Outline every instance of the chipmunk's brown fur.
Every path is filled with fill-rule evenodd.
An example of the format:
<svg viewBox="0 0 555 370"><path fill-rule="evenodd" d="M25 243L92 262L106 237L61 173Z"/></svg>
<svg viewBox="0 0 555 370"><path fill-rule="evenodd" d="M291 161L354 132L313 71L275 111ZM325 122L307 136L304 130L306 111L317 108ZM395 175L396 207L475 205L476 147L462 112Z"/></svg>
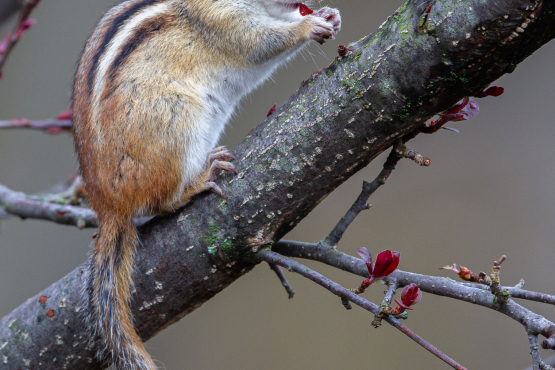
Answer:
<svg viewBox="0 0 555 370"><path fill-rule="evenodd" d="M119 370L152 370L156 368L133 327L129 305L134 253L137 242L137 233L132 220L134 216L161 214L176 210L201 191L212 189L222 193L212 181L216 170L233 171L234 167L226 160L234 157L224 147L214 148L239 99L261 83L279 65L312 39L321 42L333 36L340 28L339 12L327 7L304 17L299 14L300 3L284 0L128 0L115 7L104 16L87 42L76 74L73 96L75 140L89 201L98 215L99 231L91 261L86 286L89 322L105 348L100 349Z"/></svg>

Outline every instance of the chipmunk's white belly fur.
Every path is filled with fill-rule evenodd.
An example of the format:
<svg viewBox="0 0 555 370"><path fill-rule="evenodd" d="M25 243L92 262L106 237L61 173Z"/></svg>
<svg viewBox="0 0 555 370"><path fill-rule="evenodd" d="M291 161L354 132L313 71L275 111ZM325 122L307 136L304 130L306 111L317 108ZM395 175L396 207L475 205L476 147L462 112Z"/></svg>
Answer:
<svg viewBox="0 0 555 370"><path fill-rule="evenodd" d="M205 107L202 116L203 123L195 125L195 129L190 132L191 137L186 148L187 153L184 159L183 187L187 186L198 177L205 167L207 154L217 145L226 125L231 118L240 100L246 95L251 92L268 79L277 68L291 58L308 43L298 45L295 51L290 50L263 64L247 68L227 69L218 73L212 84L207 87L203 93Z"/></svg>

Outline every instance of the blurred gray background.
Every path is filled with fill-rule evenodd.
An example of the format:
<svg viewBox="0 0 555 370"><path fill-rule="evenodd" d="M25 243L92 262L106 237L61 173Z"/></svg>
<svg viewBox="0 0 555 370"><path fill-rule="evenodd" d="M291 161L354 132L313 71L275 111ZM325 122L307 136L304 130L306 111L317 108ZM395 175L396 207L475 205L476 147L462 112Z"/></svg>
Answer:
<svg viewBox="0 0 555 370"><path fill-rule="evenodd" d="M451 125L461 130L460 135L443 130L433 135L421 136L410 143L411 148L433 159L430 168L421 168L408 160L401 163L388 182L370 200L374 206L357 219L339 246L342 251L352 254L363 245L374 254L386 248L402 252L401 269L427 274L449 275L437 268L457 261L475 271L490 271L493 260L505 253L508 257L502 268L502 284L512 285L524 278L528 289L555 294L552 277L555 254L555 157L553 113L555 76L552 71L555 47L552 42L522 63L512 75L507 75L495 84L506 87L504 96L479 100L481 111L476 119ZM383 368L445 369L449 367L386 324L377 330L370 327L372 317L359 307L346 312L337 297L298 276L287 274L298 295L290 301L272 271L263 264L198 309L148 342L146 346L161 366L167 369L296 369ZM38 22L15 49L4 70L6 76L0 83L0 119L23 117L41 119L54 116L67 108L73 73L81 48L96 22L116 0L46 0L33 14ZM521 369L530 365L526 333L519 324L484 308L425 294L406 324L469 369ZM93 230L83 231L42 221L11 219L0 222L0 318L71 270L86 259ZM273 103L282 104L313 71L327 65L335 56L337 45L354 41L376 29L403 1L368 0L328 1L324 4L341 9L344 27L338 38L319 48L314 44L244 102L221 143L234 148L250 129L262 121ZM70 136L55 136L23 130L0 132L0 183L28 193L39 191L65 179L77 164ZM287 238L315 242L325 236L357 196L363 180L373 180L385 158L381 157L326 198ZM349 288L357 286L361 279L314 263L307 264ZM555 321L554 307L525 303L525 305ZM375 286L364 295L375 302L381 301L383 287ZM8 29L0 26L1 35ZM552 355L542 350L543 357Z"/></svg>

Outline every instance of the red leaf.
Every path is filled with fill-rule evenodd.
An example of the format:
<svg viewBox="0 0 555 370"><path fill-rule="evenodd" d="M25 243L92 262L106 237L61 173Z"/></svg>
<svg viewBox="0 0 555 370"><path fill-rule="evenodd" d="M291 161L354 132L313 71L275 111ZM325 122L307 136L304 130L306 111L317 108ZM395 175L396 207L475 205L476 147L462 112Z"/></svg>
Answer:
<svg viewBox="0 0 555 370"><path fill-rule="evenodd" d="M33 25L37 22L35 21L37 20L30 18L22 22L16 32L16 39L20 39L23 34Z"/></svg>
<svg viewBox="0 0 555 370"><path fill-rule="evenodd" d="M454 114L459 113L462 109L466 107L469 101L469 99L470 98L466 97L461 100L457 102L457 103L442 114L442 116L445 116L447 114Z"/></svg>
<svg viewBox="0 0 555 370"><path fill-rule="evenodd" d="M398 304L399 308L398 306L394 311L395 314L399 314L404 312L406 310L413 310L413 309L409 307L411 306L407 306L401 302L400 302L396 299L393 300Z"/></svg>
<svg viewBox="0 0 555 370"><path fill-rule="evenodd" d="M489 96L497 97L503 94L504 93L504 89L503 87L495 86L490 86L490 87L477 93L476 96L477 97L483 98Z"/></svg>
<svg viewBox="0 0 555 370"><path fill-rule="evenodd" d="M401 293L401 298L403 305L404 306L408 307L417 304L420 300L422 296L422 292L421 291L416 284L412 283L404 287Z"/></svg>
<svg viewBox="0 0 555 370"><path fill-rule="evenodd" d="M68 109L60 113L56 118L60 120L71 120L72 118L72 110L73 109L69 108Z"/></svg>
<svg viewBox="0 0 555 370"><path fill-rule="evenodd" d="M273 114L276 110L277 105L275 103L272 108L269 111L267 115L267 117L268 117Z"/></svg>
<svg viewBox="0 0 555 370"><path fill-rule="evenodd" d="M373 270L372 263L372 257L370 253L367 248L363 247L361 247L357 249L357 253L366 264L368 269L369 275L372 275Z"/></svg>
<svg viewBox="0 0 555 370"><path fill-rule="evenodd" d="M450 122L454 122L468 120L476 116L479 111L479 107L476 101L468 97L466 97L459 101L452 107L446 111L441 114L439 119L435 121L431 121L423 130L423 132L428 133L432 133L438 131L445 123Z"/></svg>
<svg viewBox="0 0 555 370"><path fill-rule="evenodd" d="M302 16L305 16L313 13L313 10L311 9L306 5L301 3L301 4L297 5L299 6L299 11Z"/></svg>
<svg viewBox="0 0 555 370"><path fill-rule="evenodd" d="M400 252L393 252L389 250L385 250L378 254L372 275L373 279L379 279L387 276L397 269L400 259Z"/></svg>

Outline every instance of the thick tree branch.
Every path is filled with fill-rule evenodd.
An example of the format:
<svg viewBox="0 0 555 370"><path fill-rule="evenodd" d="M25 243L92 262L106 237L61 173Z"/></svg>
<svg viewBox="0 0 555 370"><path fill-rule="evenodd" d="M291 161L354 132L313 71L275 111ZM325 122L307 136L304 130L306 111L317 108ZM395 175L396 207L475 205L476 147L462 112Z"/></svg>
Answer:
<svg viewBox="0 0 555 370"><path fill-rule="evenodd" d="M309 79L287 102L248 135L235 151L238 174L218 181L230 198L227 202L212 194L203 194L178 214L153 220L140 228L141 243L137 254L135 279L137 292L132 306L137 327L143 339L147 339L198 307L254 266L248 255L280 239L314 209L322 199L395 142L416 129L436 113L445 110L462 98L481 90L503 74L511 71L525 58L555 36L555 6L553 2L529 0L466 0L462 1L434 1L427 22L436 25L425 33L419 24L424 4L411 1L404 5L376 32L349 46L349 52ZM94 351L88 344L80 314L79 292L85 264L22 305L0 321L0 346L4 357L3 369L12 370L35 366L45 370L68 368L76 370L103 368L93 360Z"/></svg>

